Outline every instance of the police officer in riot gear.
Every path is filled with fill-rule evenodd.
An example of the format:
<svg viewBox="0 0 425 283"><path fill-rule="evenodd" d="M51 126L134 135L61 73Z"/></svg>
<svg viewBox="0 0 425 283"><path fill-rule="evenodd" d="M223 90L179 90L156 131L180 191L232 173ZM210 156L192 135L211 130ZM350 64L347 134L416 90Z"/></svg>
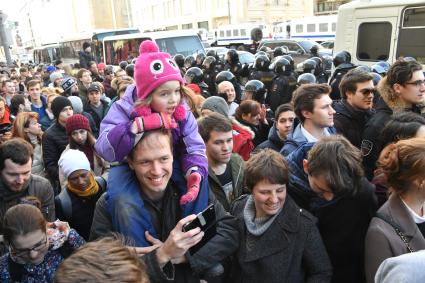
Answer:
<svg viewBox="0 0 425 283"><path fill-rule="evenodd" d="M216 87L222 82L224 81L228 81L232 83L234 87L236 95L235 102L239 104L241 100L242 95L242 91L241 87L236 78L230 71L222 71L218 73L215 79Z"/></svg>
<svg viewBox="0 0 425 283"><path fill-rule="evenodd" d="M315 60L308 59L303 62L303 73L309 73L313 74L315 73L316 67L317 65Z"/></svg>
<svg viewBox="0 0 425 283"><path fill-rule="evenodd" d="M218 73L218 72L216 68L216 59L212 56L207 56L204 61L202 65L203 66L204 82L208 85L209 91L211 95L215 95L216 93L216 84L215 80Z"/></svg>
<svg viewBox="0 0 425 283"><path fill-rule="evenodd" d="M126 61L121 61L119 64L120 69L125 70L126 66L127 68L128 62Z"/></svg>
<svg viewBox="0 0 425 283"><path fill-rule="evenodd" d="M295 71L295 64L293 59L292 56L288 55L284 55L281 57L289 61L290 63L290 67L291 67L290 71L292 75L296 78L298 77L298 75Z"/></svg>
<svg viewBox="0 0 425 283"><path fill-rule="evenodd" d="M200 69L204 68L202 67L203 61L204 61L206 57L204 53L199 53L198 55L197 53L196 60L196 67L200 68Z"/></svg>
<svg viewBox="0 0 425 283"><path fill-rule="evenodd" d="M240 79L242 70L242 66L239 60L239 55L236 50L232 49L229 49L226 55L226 61L224 66L224 70L232 72L236 78L239 83L240 81Z"/></svg>
<svg viewBox="0 0 425 283"><path fill-rule="evenodd" d="M342 79L342 78L347 72L355 67L355 65L351 63L351 55L349 52L345 51L341 51L336 54L335 55L333 59L333 63L335 67L335 70L330 79L329 83L332 89L330 95L331 99L336 100L342 99L341 98L341 93L340 95L339 85Z"/></svg>
<svg viewBox="0 0 425 283"><path fill-rule="evenodd" d="M309 59L312 60L316 62L316 67L314 73L314 74L316 77L317 83L327 83L329 78L328 77L324 71L323 66L322 59L319 57L313 57Z"/></svg>
<svg viewBox="0 0 425 283"><path fill-rule="evenodd" d="M184 76L184 78L187 84L194 84L198 85L201 90L201 95L206 98L207 98L211 95L209 91L208 86L204 81L204 76L203 72L200 68L196 67L190 67L186 72Z"/></svg>
<svg viewBox="0 0 425 283"><path fill-rule="evenodd" d="M319 51L319 47L318 45L314 45L310 48L311 56L312 57L320 57L320 56L318 52Z"/></svg>
<svg viewBox="0 0 425 283"><path fill-rule="evenodd" d="M184 61L184 66L186 70L187 70L192 67L195 67L196 65L196 60L194 56L190 55L186 57Z"/></svg>
<svg viewBox="0 0 425 283"><path fill-rule="evenodd" d="M185 59L184 55L180 54L176 54L173 58L176 63L178 66L180 70L180 72L182 76L183 77L186 71L185 66L184 68L184 63Z"/></svg>
<svg viewBox="0 0 425 283"><path fill-rule="evenodd" d="M261 81L257 80L249 80L245 85L243 100L248 100L248 99L257 101L258 102L266 109L266 118L269 122L270 125L274 116L273 112L268 105L266 105L267 90L265 86Z"/></svg>
<svg viewBox="0 0 425 283"><path fill-rule="evenodd" d="M264 83L268 92L270 92L273 78L275 76L274 72L269 69L270 63L270 59L265 55L258 55L255 59L254 65L252 70L251 71L249 76L249 80L258 80Z"/></svg>
<svg viewBox="0 0 425 283"><path fill-rule="evenodd" d="M216 51L214 50L209 50L206 55L208 56L206 57L210 56L214 57L216 60L216 64L215 62L216 67L219 72L223 70L224 65L221 59L218 55Z"/></svg>
<svg viewBox="0 0 425 283"><path fill-rule="evenodd" d="M277 47L276 47L273 52L273 58L275 58L279 56L287 55L285 48L284 48L281 46Z"/></svg>
<svg viewBox="0 0 425 283"><path fill-rule="evenodd" d="M291 102L292 98L292 94L296 87L296 79L291 72L291 66L289 61L284 58L280 58L270 66L274 70L275 76L272 81L271 91L268 94L266 100L267 103L270 107L273 112L282 104L286 103Z"/></svg>

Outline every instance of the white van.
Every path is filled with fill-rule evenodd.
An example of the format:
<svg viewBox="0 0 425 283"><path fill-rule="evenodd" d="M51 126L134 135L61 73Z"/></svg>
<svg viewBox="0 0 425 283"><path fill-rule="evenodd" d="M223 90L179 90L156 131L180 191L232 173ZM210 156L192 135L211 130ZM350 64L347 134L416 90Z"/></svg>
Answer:
<svg viewBox="0 0 425 283"><path fill-rule="evenodd" d="M334 54L344 50L350 52L353 64L367 65L371 66L378 61L385 61L392 63L399 57L411 56L423 64L425 63L425 0L362 0L349 3L339 6L336 34L336 39L334 47Z"/></svg>
<svg viewBox="0 0 425 283"><path fill-rule="evenodd" d="M251 23L245 23L243 24L238 24L221 26L217 29L216 34L216 46L220 46L235 49L242 46L246 49L250 49L254 45L258 44L262 39L271 39L272 37L267 25L263 24ZM254 50L257 48L255 46Z"/></svg>
<svg viewBox="0 0 425 283"><path fill-rule="evenodd" d="M103 49L105 64L117 66L121 61L125 61L129 59L138 57L139 53L139 47L141 42L148 39L156 42L161 52L166 52L173 56L177 54L181 54L185 56L192 55L196 56L196 54L203 53L205 54L205 51L197 32L192 30L173 30L171 31L167 31L143 33L137 33L105 37L103 40Z"/></svg>

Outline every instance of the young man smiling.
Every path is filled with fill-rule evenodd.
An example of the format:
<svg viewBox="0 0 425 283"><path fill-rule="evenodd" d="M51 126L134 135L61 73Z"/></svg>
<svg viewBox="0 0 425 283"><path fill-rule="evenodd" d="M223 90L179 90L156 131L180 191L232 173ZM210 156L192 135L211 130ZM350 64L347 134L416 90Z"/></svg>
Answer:
<svg viewBox="0 0 425 283"><path fill-rule="evenodd" d="M334 117L335 127L338 133L341 134L349 140L352 144L358 148L362 147L361 146L362 135L367 122L373 114L371 110L373 105L374 90L373 78L371 74L365 71L357 69L352 69L344 75L339 86L342 99L341 101L336 101L333 106L336 112Z"/></svg>
<svg viewBox="0 0 425 283"><path fill-rule="evenodd" d="M27 83L27 88L29 95L29 96L31 103L31 110L34 112L38 113L40 121L42 119L43 119L46 114L47 102L45 97L41 96L42 91L41 90L41 82L37 80L32 80Z"/></svg>

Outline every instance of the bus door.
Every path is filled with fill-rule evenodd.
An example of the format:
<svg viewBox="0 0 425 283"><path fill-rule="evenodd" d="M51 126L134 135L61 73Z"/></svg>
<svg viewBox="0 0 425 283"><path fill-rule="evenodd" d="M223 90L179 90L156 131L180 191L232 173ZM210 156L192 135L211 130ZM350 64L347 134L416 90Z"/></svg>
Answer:
<svg viewBox="0 0 425 283"><path fill-rule="evenodd" d="M367 65L371 65L378 61L386 61L393 57L395 52L395 43L397 32L397 16L391 17L373 17L357 18L355 25L355 37L357 44L354 45L354 54L352 54L354 63Z"/></svg>

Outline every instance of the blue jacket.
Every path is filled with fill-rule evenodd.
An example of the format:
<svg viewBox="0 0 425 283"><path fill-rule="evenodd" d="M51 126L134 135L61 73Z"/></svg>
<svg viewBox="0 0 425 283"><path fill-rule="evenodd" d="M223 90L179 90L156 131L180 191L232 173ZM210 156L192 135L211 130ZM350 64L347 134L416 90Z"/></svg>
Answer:
<svg viewBox="0 0 425 283"><path fill-rule="evenodd" d="M306 137L303 134L301 130L301 122L293 131L291 134L289 134L284 146L283 147L280 152L282 155L287 156L300 146L308 142ZM330 134L336 134L336 129L333 127L328 127L327 130Z"/></svg>
<svg viewBox="0 0 425 283"><path fill-rule="evenodd" d="M257 149L264 149L269 148L276 151L280 152L280 151L284 145L285 141L281 139L278 135L277 130L275 125L273 125L269 132L268 137L268 139L259 145L258 144Z"/></svg>

